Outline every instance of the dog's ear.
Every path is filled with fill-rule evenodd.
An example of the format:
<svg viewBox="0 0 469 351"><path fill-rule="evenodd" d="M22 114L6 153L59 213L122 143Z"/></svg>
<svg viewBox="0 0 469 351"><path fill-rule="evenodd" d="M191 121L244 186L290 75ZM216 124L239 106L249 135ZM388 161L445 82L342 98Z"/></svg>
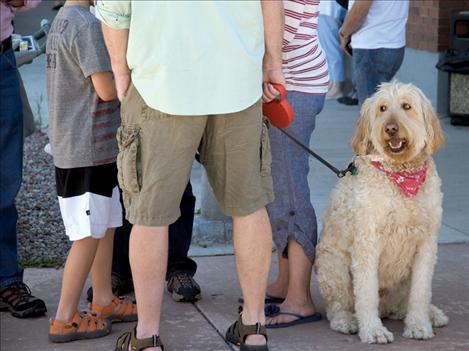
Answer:
<svg viewBox="0 0 469 351"><path fill-rule="evenodd" d="M359 155L365 155L371 152L372 147L370 138L371 132L371 118L373 102L372 98L367 98L364 102L361 108L360 115L357 121L356 125L355 132L351 140L351 146L355 153Z"/></svg>
<svg viewBox="0 0 469 351"><path fill-rule="evenodd" d="M445 136L443 131L438 117L436 113L429 100L419 91L420 96L421 100L422 111L426 129L427 135L427 151L430 155L434 154L437 150L443 146L445 142Z"/></svg>

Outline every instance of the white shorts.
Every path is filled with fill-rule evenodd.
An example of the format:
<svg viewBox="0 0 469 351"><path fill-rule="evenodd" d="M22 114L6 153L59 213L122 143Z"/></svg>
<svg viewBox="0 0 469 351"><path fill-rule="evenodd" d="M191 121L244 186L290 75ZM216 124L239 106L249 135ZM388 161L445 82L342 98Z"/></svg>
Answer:
<svg viewBox="0 0 469 351"><path fill-rule="evenodd" d="M117 186L117 169L114 163L109 165L68 169L60 169L56 167L56 180L59 204L67 236L72 241L80 240L87 237L92 237L98 239L104 238L107 228L114 228L122 226L123 211L120 199L119 190Z"/></svg>

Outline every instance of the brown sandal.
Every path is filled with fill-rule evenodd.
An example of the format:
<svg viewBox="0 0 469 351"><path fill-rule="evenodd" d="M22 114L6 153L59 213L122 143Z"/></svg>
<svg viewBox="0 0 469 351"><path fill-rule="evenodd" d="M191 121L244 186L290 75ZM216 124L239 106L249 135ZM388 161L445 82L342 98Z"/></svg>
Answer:
<svg viewBox="0 0 469 351"><path fill-rule="evenodd" d="M226 333L226 339L231 343L235 345L240 347L240 351L268 351L267 343L264 345L249 345L245 344L246 338L250 335L254 335L258 334L264 336L267 342L268 337L267 336L266 327L261 325L259 322L254 325L244 325L242 321L242 315L240 312L238 320L231 325L228 329Z"/></svg>
<svg viewBox="0 0 469 351"><path fill-rule="evenodd" d="M131 332L127 332L121 335L118 339L116 345L115 351L128 351L130 346L132 351L141 351L147 348L154 347L160 347L162 351L164 351L164 346L159 336L155 335L151 337L142 339L137 339L136 334L136 326Z"/></svg>

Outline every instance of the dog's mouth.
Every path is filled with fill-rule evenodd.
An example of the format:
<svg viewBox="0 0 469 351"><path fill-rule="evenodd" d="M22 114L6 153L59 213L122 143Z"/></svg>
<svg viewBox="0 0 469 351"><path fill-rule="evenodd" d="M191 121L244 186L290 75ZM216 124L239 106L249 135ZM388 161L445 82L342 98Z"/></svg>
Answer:
<svg viewBox="0 0 469 351"><path fill-rule="evenodd" d="M388 140L388 142L389 150L393 153L397 153L395 154L402 152L406 146L407 142L406 139L404 139L397 137L392 137L392 138Z"/></svg>

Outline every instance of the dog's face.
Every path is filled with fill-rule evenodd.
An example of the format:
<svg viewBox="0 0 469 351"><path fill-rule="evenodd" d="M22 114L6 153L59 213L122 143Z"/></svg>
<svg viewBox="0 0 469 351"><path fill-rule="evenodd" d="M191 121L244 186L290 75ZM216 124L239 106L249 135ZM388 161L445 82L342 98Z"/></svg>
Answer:
<svg viewBox="0 0 469 351"><path fill-rule="evenodd" d="M399 162L408 162L423 152L432 155L444 144L444 135L438 118L429 101L419 89L411 84L405 84L395 81L390 83L383 83L375 94L364 102L351 144L356 153L360 155L365 155L375 151L386 158Z"/></svg>

